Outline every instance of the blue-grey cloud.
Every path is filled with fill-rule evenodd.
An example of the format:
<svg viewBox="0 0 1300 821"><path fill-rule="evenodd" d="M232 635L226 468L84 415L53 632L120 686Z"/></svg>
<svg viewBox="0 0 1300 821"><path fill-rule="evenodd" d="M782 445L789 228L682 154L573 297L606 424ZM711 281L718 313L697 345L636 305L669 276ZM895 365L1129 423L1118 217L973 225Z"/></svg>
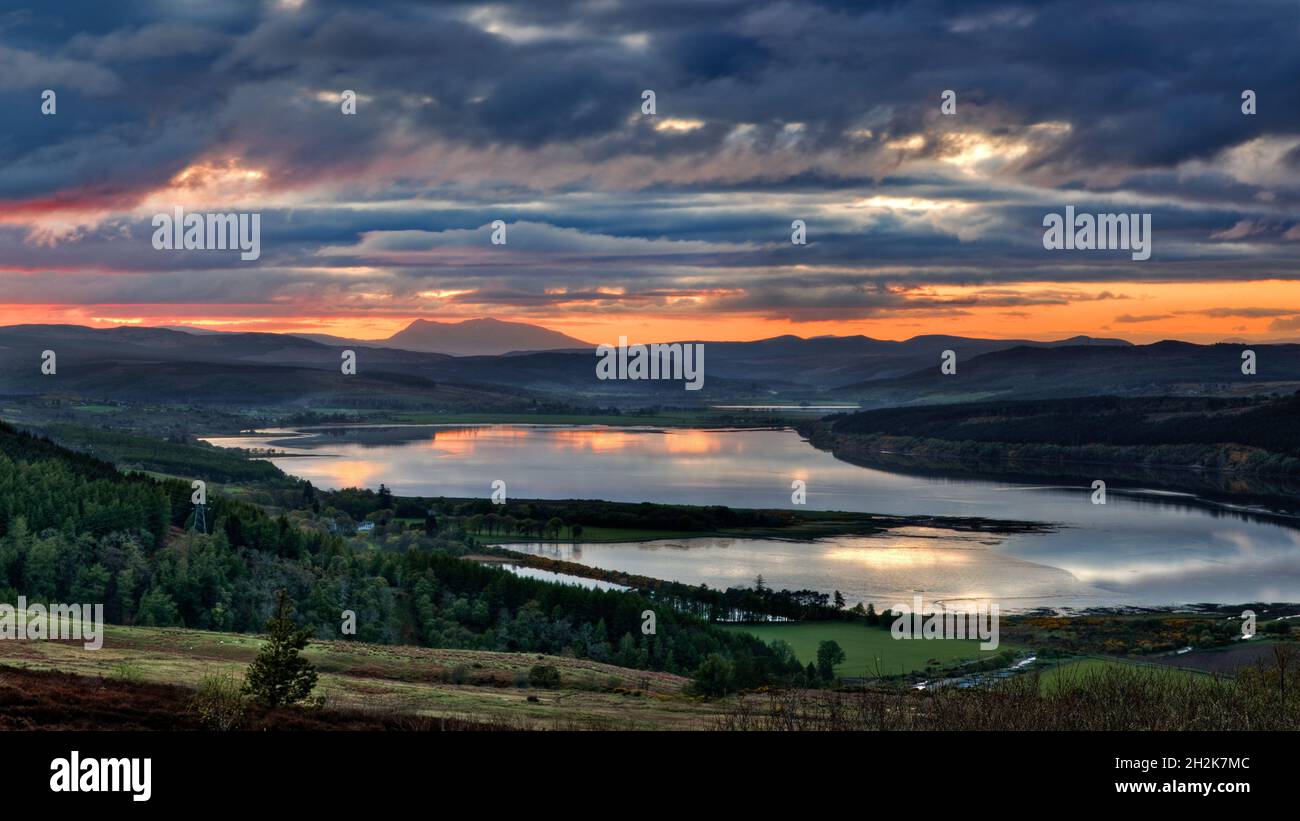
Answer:
<svg viewBox="0 0 1300 821"><path fill-rule="evenodd" d="M879 2L456 3L243 2L71 2L0 15L0 101L8 131L0 143L0 274L13 301L41 299L27 274L46 269L45 298L114 303L202 302L226 288L226 303L273 304L313 288L353 304L354 295L473 291L467 299L532 309L583 294L594 304L669 305L692 290L716 293L712 307L806 320L1087 298L1081 290L1025 299L982 293L970 303L925 297L917 289L942 284L991 287L1008 282L1208 281L1300 276L1300 61L1295 3L1273 0L1232 7L1200 0L1143 3ZM164 196L264 213L264 253L253 275L234 258L198 253L157 254L148 244L148 207ZM1152 259L1137 266L1123 252L1064 256L1041 247L1041 218L1068 205L1097 212L1149 213L1156 231ZM261 175L250 193L178 184L185 169L221 163ZM511 224L514 242L500 251L474 243L494 218ZM341 115L337 95L346 88L359 94L357 116ZM41 114L39 93L49 87L60 94L57 116ZM794 218L808 222L808 246L787 242ZM938 111L943 89L958 92L954 117ZM1241 113L1242 90L1258 94L1258 114ZM656 116L640 113L644 89L657 92ZM1165 315L1130 314L1114 321L1139 324Z"/></svg>

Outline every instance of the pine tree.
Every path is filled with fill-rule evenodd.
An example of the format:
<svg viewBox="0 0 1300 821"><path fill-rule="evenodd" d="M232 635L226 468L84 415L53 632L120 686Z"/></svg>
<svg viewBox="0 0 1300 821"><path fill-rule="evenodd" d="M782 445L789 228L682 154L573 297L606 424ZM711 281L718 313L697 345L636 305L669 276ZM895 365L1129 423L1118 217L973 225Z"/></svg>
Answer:
<svg viewBox="0 0 1300 821"><path fill-rule="evenodd" d="M297 628L290 618L293 608L286 591L280 590L277 594L277 614L267 622L268 641L248 670L244 687L246 692L268 707L272 708L296 703L309 696L318 678L312 664L298 653L306 647L311 630Z"/></svg>

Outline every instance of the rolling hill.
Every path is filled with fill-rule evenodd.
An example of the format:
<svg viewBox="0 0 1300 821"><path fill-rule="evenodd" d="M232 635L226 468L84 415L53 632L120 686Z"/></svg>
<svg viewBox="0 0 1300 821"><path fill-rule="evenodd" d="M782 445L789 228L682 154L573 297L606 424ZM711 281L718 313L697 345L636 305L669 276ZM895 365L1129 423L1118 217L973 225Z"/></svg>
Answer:
<svg viewBox="0 0 1300 821"><path fill-rule="evenodd" d="M1177 341L1164 341L1146 345L1114 346L1016 347L965 358L958 350L956 374L945 375L940 372L938 354L928 366L898 378L861 381L832 391L837 398L851 398L873 407L967 401L1108 395L1135 396L1167 394L1206 395L1281 391L1290 392L1289 385L1300 381L1300 345L1228 344L1201 345ZM1242 374L1242 355L1247 349L1256 352L1257 368L1255 375Z"/></svg>
<svg viewBox="0 0 1300 821"><path fill-rule="evenodd" d="M1092 395L1209 395L1276 391L1300 380L1300 345L1224 343L1208 346L1170 340L1149 345L1083 337L1046 342L923 335L899 342L861 337L779 337L751 342L704 342L704 390L687 392L679 380L599 380L591 350L555 350L472 356L400 349L374 343L348 343L357 356L357 374L344 377L340 370L342 347L289 334L247 333L199 333L159 328L91 328L65 325L0 327L0 395L62 394L137 402L344 407L436 407L497 410L518 409L542 402L685 406L730 401L848 400L872 407L1002 399L1027 399ZM957 374L941 375L938 362L944 349L957 352ZM1241 374L1241 355L1248 347L1258 355L1258 375ZM40 362L43 350L57 352L57 375L41 375ZM429 323L407 331L442 333L446 326ZM492 344L505 345L500 336L490 327Z"/></svg>
<svg viewBox="0 0 1300 821"><path fill-rule="evenodd" d="M373 347L356 347L357 374L344 377L340 349L289 335L254 333L197 334L160 328L126 328L95 329L68 325L21 325L0 327L0 393L11 395L65 394L132 402L193 403L220 405L314 405L339 403L363 406L377 402L447 403L455 407L516 408L529 400L528 392L502 387L450 385L437 381L430 368L451 356ZM42 351L56 353L56 373L47 376L41 372Z"/></svg>

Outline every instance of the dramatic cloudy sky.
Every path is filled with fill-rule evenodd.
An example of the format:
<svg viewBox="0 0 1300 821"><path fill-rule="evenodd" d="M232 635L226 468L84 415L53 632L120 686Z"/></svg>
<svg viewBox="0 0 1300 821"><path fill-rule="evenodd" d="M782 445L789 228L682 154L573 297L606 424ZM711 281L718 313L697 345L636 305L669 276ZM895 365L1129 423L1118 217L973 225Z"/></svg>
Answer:
<svg viewBox="0 0 1300 821"><path fill-rule="evenodd" d="M1262 2L794 2L590 0L479 4L383 2L177 0L50 2L0 15L0 322L200 324L217 329L310 330L382 338L417 317L451 319L485 316L534 322L592 341L861 333L891 339L926 333L1050 337L1083 333L1140 339L1300 338L1300 3ZM200 211L260 211L262 258L242 263L236 253L154 251L150 218L177 205ZM1152 214L1152 258L1134 262L1126 252L1044 251L1042 217L1069 205L1081 211ZM807 222L808 245L790 244L792 220ZM491 221L508 223L506 246L490 244ZM357 115L340 113L339 94L356 90ZM642 90L657 92L657 115L641 115ZM1241 113L1242 90L1257 92L1258 114ZM57 114L41 114L42 90L57 92ZM943 90L957 92L956 115L940 114Z"/></svg>

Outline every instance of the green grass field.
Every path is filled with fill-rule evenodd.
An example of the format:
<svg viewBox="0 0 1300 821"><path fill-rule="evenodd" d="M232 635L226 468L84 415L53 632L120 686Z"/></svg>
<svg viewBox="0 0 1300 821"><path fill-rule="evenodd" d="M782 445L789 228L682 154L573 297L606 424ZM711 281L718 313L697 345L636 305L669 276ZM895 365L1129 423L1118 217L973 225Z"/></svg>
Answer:
<svg viewBox="0 0 1300 821"><path fill-rule="evenodd" d="M1040 687L1045 691L1049 688L1079 682L1091 675L1110 669L1121 669L1127 671L1144 671L1156 676L1180 676L1207 677L1206 673L1189 669L1106 657L1085 657L1064 661L1046 668L1041 672Z"/></svg>
<svg viewBox="0 0 1300 821"><path fill-rule="evenodd" d="M905 674L924 670L928 667L944 668L964 661L990 657L1013 647L1003 643L995 650L981 651L977 640L895 640L888 629L844 622L802 622L800 623L731 625L725 629L750 633L767 642L780 639L789 643L802 663L815 662L818 645L825 640L834 640L844 649L846 661L834 669L837 676L846 677Z"/></svg>

